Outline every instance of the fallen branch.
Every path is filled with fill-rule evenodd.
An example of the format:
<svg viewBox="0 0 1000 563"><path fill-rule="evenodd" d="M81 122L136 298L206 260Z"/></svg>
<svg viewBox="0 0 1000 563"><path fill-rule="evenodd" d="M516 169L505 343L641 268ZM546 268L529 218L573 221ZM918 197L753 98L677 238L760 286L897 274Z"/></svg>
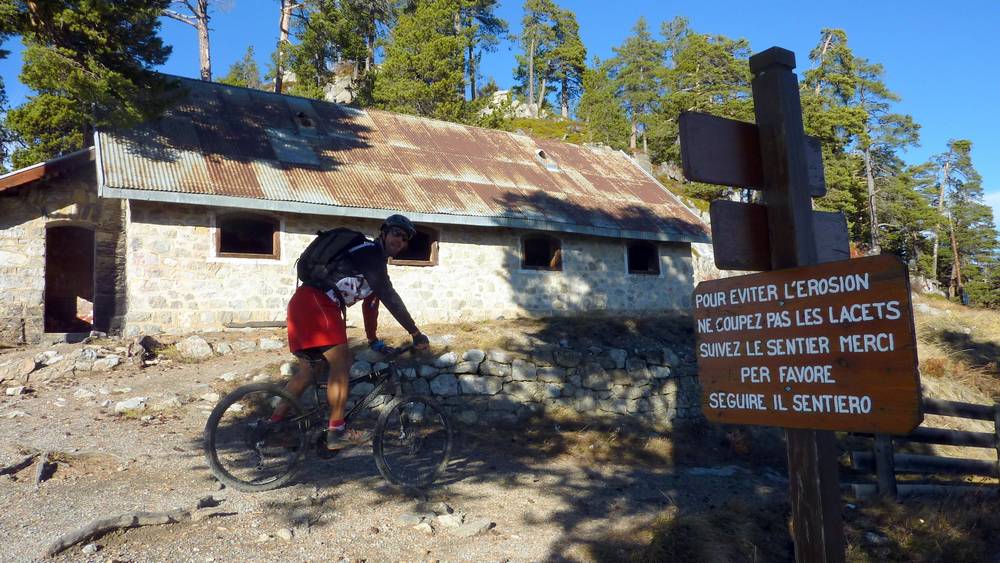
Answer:
<svg viewBox="0 0 1000 563"><path fill-rule="evenodd" d="M194 508L188 509L179 508L163 512L152 512L138 511L126 513L116 516L96 520L83 527L59 537L46 548L44 556L51 557L77 544L119 529L137 528L144 526L177 523L194 520L198 521L213 516L229 514L216 510L200 510L204 508L213 508L220 503L211 497L204 497L199 500Z"/></svg>
<svg viewBox="0 0 1000 563"><path fill-rule="evenodd" d="M36 491L40 488L40 483L47 478L47 470L49 463L50 451L46 451L41 454L36 468L34 482L34 490Z"/></svg>
<svg viewBox="0 0 1000 563"><path fill-rule="evenodd" d="M21 459L9 465L0 468L0 475L10 474L14 474L27 467L30 466L33 461L39 454L37 453L32 453L25 456Z"/></svg>

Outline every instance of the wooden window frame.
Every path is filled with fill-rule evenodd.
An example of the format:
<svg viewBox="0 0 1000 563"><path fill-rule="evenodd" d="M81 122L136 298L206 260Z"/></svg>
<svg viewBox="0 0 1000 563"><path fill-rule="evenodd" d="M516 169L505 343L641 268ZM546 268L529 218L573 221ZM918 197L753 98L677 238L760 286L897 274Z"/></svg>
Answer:
<svg viewBox="0 0 1000 563"><path fill-rule="evenodd" d="M417 231L428 235L431 240L430 245L430 255L428 260L412 260L389 258L388 264L398 266L427 267L438 266L438 255L440 235L440 231L430 228L418 226Z"/></svg>
<svg viewBox="0 0 1000 563"><path fill-rule="evenodd" d="M546 234L531 234L522 237L520 243L520 266L523 271L560 272L564 270L563 253L563 241L558 237ZM546 239L550 241L554 241L557 245L550 262L558 255L559 259L559 267L543 266L530 266L525 263L526 257L525 246L530 239Z"/></svg>
<svg viewBox="0 0 1000 563"><path fill-rule="evenodd" d="M281 226L280 221L276 218L261 214L249 213L229 213L216 216L215 243L216 256L222 258L261 259L280 260L281 256L280 240ZM272 242L273 254L225 252L222 251L222 234L224 222L230 219L250 219L268 222L273 224Z"/></svg>
<svg viewBox="0 0 1000 563"><path fill-rule="evenodd" d="M625 248L626 273L629 275L650 276L660 276L662 272L662 265L660 262L660 257L659 246L652 241L642 240L635 240L626 243ZM655 254L657 268L655 272L646 270L632 270L629 257L630 249L635 245L641 245L650 247Z"/></svg>

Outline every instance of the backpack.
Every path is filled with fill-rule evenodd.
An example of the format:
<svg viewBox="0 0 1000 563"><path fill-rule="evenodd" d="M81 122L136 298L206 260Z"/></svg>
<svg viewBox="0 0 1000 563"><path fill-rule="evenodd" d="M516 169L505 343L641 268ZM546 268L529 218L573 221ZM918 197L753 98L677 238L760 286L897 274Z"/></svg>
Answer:
<svg viewBox="0 0 1000 563"><path fill-rule="evenodd" d="M316 238L308 245L297 261L297 276L305 284L316 287L323 291L327 291L335 286L337 274L344 270L340 264L346 256L348 250L367 241L366 237L360 232L345 228L337 228L325 231L319 231Z"/></svg>

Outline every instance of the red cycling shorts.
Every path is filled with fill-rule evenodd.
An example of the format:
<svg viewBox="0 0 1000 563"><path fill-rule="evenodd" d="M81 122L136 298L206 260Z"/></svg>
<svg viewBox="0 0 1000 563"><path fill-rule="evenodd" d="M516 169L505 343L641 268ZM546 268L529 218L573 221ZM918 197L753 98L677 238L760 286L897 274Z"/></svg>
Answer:
<svg viewBox="0 0 1000 563"><path fill-rule="evenodd" d="M327 346L334 346L347 342L346 326L338 304L323 292L315 288L303 285L297 288L288 305L287 320L287 328L289 348L293 353L306 349Z"/></svg>

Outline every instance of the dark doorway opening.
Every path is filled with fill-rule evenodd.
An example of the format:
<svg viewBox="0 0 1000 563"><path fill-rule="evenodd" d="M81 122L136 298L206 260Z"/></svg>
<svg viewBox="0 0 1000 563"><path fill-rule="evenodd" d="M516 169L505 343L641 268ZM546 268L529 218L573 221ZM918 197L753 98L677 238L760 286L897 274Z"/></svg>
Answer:
<svg viewBox="0 0 1000 563"><path fill-rule="evenodd" d="M93 329L94 275L95 232L86 228L71 226L59 226L47 229L46 236L44 323L46 332L86 332Z"/></svg>

